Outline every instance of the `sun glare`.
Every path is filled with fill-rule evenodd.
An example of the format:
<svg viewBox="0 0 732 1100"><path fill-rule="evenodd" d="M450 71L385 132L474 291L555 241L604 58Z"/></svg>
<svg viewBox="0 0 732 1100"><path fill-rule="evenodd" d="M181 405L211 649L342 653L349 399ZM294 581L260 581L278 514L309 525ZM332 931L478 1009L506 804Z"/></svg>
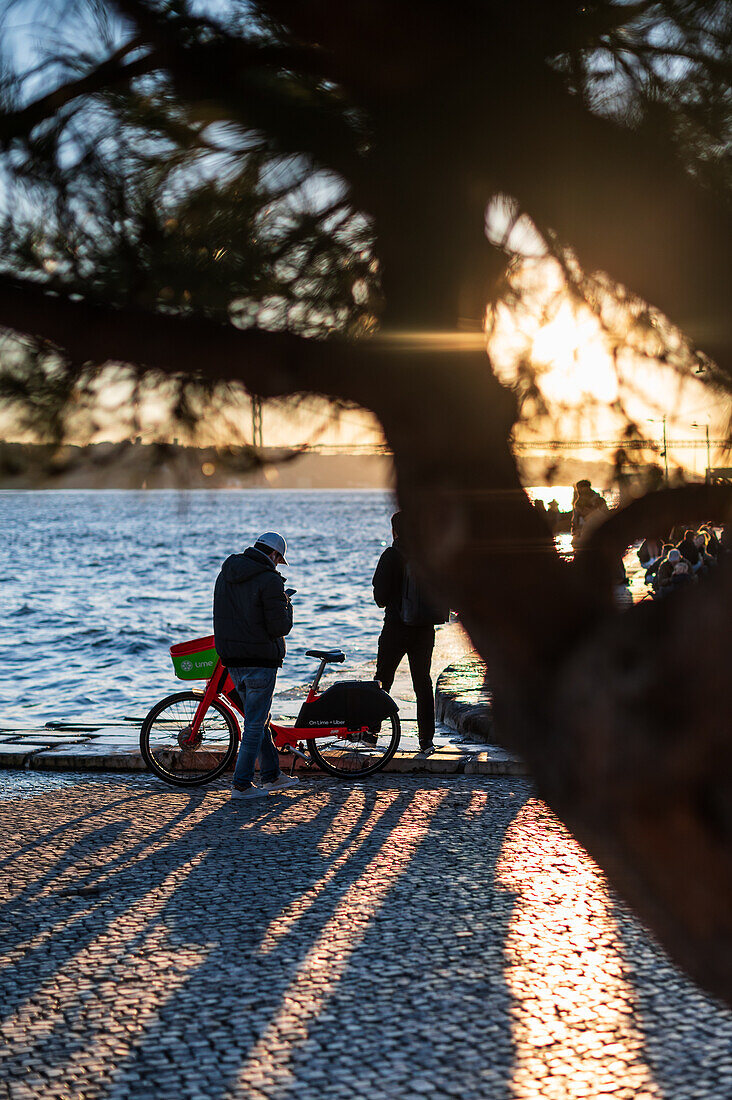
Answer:
<svg viewBox="0 0 732 1100"><path fill-rule="evenodd" d="M674 441L696 439L700 422L705 420L712 438L726 433L729 402L710 392L703 379L623 344L618 335L610 336L590 307L572 298L563 283L563 276L553 261L539 259L524 263L515 278L516 294L499 303L489 316L488 349L492 365L501 381L525 394L522 422L517 426L516 440L524 443L543 438L575 444L600 440L621 444L629 421L639 425L641 432L658 443L659 430L651 425L665 424L670 436L669 451L672 462L696 469L696 445L674 447ZM606 452L594 450L589 457L593 460ZM529 387L525 371L527 364L531 371Z"/></svg>
<svg viewBox="0 0 732 1100"><path fill-rule="evenodd" d="M596 320L587 310L575 310L570 302L566 301L560 307L555 317L539 329L531 343L531 359L542 372L542 389L547 399L570 404L589 398L607 405L618 398L618 382L612 360L605 345Z"/></svg>

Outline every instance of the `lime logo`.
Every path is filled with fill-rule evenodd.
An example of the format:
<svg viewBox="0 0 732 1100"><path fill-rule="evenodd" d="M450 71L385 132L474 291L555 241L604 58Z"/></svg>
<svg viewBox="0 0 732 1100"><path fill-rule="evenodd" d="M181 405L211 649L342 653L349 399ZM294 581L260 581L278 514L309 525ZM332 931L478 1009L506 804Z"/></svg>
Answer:
<svg viewBox="0 0 732 1100"><path fill-rule="evenodd" d="M183 671L190 671L194 668L193 663L189 660L181 660L180 666Z"/></svg>

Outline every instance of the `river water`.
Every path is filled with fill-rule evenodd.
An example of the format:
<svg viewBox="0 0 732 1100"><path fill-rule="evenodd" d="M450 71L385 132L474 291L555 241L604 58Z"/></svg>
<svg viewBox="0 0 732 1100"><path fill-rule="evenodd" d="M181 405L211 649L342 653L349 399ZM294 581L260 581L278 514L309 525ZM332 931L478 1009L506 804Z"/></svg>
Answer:
<svg viewBox="0 0 732 1100"><path fill-rule="evenodd" d="M377 559L390 538L391 496L383 491L202 491L68 491L0 492L0 581L2 593L0 624L0 723L36 724L51 720L110 721L144 712L162 695L183 686L174 676L168 650L170 644L212 634L212 590L222 559L249 546L263 529L281 530L288 538L290 567L280 569L295 589L296 624L288 640L288 657L278 683L284 689L308 680L314 663L304 655L307 648L340 647L349 655L345 669L361 668L373 659L383 613L373 603L370 582Z"/></svg>
<svg viewBox="0 0 732 1100"><path fill-rule="evenodd" d="M248 546L263 529L281 530L287 536L289 568L281 567L289 586L296 588L294 629L288 639L288 656L277 687L292 692L311 677L314 662L304 654L307 648L343 647L349 659L338 671L362 673L373 666L383 613L373 603L370 581L380 553L390 540L391 494L371 490L92 491L0 491L0 669L0 725L35 725L60 720L99 722L144 714L158 698L185 685L175 679L168 651L170 644L212 634L211 606L214 583L223 558Z"/></svg>

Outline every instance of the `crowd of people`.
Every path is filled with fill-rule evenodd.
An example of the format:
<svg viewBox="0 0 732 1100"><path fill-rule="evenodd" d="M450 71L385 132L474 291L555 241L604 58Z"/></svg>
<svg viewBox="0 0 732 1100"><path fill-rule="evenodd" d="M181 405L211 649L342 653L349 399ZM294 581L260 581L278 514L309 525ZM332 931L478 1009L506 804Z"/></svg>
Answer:
<svg viewBox="0 0 732 1100"><path fill-rule="evenodd" d="M666 542L656 539L645 539L638 551L639 561L646 570L645 579L652 591L653 598L662 598L676 590L696 583L698 579L711 574L725 557L732 554L732 528L726 526L719 537L712 523L705 523L696 529L683 526L674 528Z"/></svg>
<svg viewBox="0 0 732 1100"><path fill-rule="evenodd" d="M650 538L645 540L638 550L639 561L646 571L645 578L654 599L664 597L677 589L695 584L698 580L711 574L726 557L732 563L732 525L723 527L720 534L712 523L705 523L696 528L681 525L674 527L667 540ZM593 488L589 480L583 479L574 484L571 518L572 543L575 550L579 549L593 529L607 518L609 509L605 498ZM628 584L623 563L619 561L616 584ZM549 514L550 509L541 509Z"/></svg>

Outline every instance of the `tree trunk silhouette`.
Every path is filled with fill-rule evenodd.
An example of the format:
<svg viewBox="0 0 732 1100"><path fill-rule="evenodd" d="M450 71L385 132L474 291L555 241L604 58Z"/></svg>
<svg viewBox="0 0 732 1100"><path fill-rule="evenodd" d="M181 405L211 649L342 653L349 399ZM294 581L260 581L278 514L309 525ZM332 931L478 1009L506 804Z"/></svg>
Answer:
<svg viewBox="0 0 732 1100"><path fill-rule="evenodd" d="M522 84L508 93L515 66L504 40L473 40L469 17L452 19L445 5L415 11L396 1L346 6L325 0L278 0L261 7L290 27L303 53L368 113L370 155L365 159L326 140L314 153L348 176L355 201L373 220L384 302L379 336L351 342L236 329L207 319L155 314L50 296L37 286L0 275L0 324L58 346L77 363L122 360L167 372L240 380L264 398L308 391L357 402L377 414L394 455L399 503L405 513L409 549L432 587L457 611L488 668L498 738L527 760L541 796L557 812L677 961L708 989L732 1003L732 752L728 690L732 653L732 568L720 568L714 580L667 601L618 612L612 601L612 561L631 542L685 520L732 521L732 498L720 488L657 493L615 514L594 536L572 566L559 560L547 525L523 493L509 441L517 413L513 394L496 380L481 342L484 307L503 274L508 258L485 239L485 210L491 196L502 189L530 209L539 223L563 234L589 269L601 268L671 316L728 373L732 368L728 311L730 209L704 192L659 144L581 108L545 64L545 42L523 53ZM216 102L218 110L263 125L266 103L249 90L235 45L216 42L217 64L193 66L195 54L143 0L119 0L117 6L164 61L180 94ZM549 36L551 19L576 8L562 3L524 5Z"/></svg>

